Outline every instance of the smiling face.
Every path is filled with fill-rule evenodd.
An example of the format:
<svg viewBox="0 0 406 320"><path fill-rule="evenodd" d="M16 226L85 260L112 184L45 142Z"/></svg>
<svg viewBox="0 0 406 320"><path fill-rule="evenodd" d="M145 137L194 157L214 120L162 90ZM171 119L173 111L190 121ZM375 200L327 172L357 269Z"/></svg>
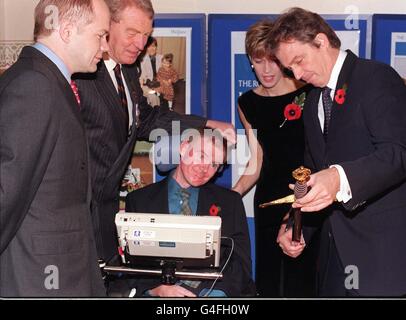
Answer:
<svg viewBox="0 0 406 320"><path fill-rule="evenodd" d="M206 184L216 173L219 168L224 162L225 156L225 152L222 140L218 139L214 141L212 136L206 137L194 137L193 142L183 141L180 148L181 159L180 163L175 172L174 176L178 183L184 188L191 186L196 187Z"/></svg>
<svg viewBox="0 0 406 320"><path fill-rule="evenodd" d="M109 40L108 44L110 48L109 55L115 62L122 64L133 64L139 55L143 50L152 31L152 19L144 12L140 9L132 6L126 8L121 12L119 22L111 21Z"/></svg>
<svg viewBox="0 0 406 320"><path fill-rule="evenodd" d="M338 54L338 49L329 48L327 38L321 34L320 37L315 39L319 47L316 46L311 43L304 43L294 39L280 43L276 53L277 58L282 64L284 66L293 72L297 80L302 80L317 87L322 87L326 86L330 78L336 57Z"/></svg>

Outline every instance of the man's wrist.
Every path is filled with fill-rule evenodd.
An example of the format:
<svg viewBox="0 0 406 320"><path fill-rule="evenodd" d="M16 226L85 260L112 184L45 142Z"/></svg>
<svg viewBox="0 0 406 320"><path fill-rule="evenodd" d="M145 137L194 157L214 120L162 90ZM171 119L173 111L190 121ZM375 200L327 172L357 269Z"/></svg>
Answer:
<svg viewBox="0 0 406 320"><path fill-rule="evenodd" d="M338 165L333 165L329 167L331 168L335 168L337 171L339 175L339 190L336 195L336 197L337 201L345 203L352 199L352 194L348 179L342 166Z"/></svg>

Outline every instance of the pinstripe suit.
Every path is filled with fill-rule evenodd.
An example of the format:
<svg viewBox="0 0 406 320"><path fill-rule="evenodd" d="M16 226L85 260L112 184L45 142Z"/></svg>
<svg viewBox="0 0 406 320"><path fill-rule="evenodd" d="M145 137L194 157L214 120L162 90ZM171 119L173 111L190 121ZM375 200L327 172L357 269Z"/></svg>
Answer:
<svg viewBox="0 0 406 320"><path fill-rule="evenodd" d="M99 257L108 262L116 253L117 241L115 232L114 218L119 209L119 189L123 175L131 157L136 140L147 140L151 131L156 128L161 128L170 132L173 120L180 120L181 130L192 127L204 127L206 119L195 116L185 116L169 111L167 107L152 107L148 105L139 83L139 69L136 65L126 66L122 68L125 81L129 90L133 105L133 119L135 119L136 105L139 110L139 127L133 125L128 136L127 126L125 113L120 103L119 97L104 62L99 63L97 72L91 75L79 75L77 81L82 103L81 111L86 127L90 151L90 164L93 190L92 215Z"/></svg>

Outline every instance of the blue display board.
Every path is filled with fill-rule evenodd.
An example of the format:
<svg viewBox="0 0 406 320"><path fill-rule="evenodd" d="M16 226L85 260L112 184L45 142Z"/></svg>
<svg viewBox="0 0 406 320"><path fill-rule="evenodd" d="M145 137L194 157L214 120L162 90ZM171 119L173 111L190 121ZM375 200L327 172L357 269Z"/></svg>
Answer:
<svg viewBox="0 0 406 320"><path fill-rule="evenodd" d="M406 78L406 15L375 14L377 15L373 15L373 25L372 48L372 58L390 65L403 77Z"/></svg>

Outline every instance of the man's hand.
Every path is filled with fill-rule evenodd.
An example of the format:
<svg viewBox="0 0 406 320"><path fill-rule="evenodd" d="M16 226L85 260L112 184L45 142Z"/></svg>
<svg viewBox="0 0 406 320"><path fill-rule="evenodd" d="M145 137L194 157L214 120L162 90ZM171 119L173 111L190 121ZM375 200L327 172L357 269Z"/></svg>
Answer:
<svg viewBox="0 0 406 320"><path fill-rule="evenodd" d="M311 175L310 179L307 183L307 186L311 188L309 192L302 198L296 200L292 205L293 208L301 208L301 211L306 212L310 212L319 211L327 207L332 204L335 199L340 187L340 179L338 171L336 168L332 167L333 168L326 169ZM293 185L290 185L291 190Z"/></svg>
<svg viewBox="0 0 406 320"><path fill-rule="evenodd" d="M168 297L196 297L196 295L190 291L180 286L176 285L161 285L157 287L150 290L149 291L151 296Z"/></svg>
<svg viewBox="0 0 406 320"><path fill-rule="evenodd" d="M224 138L228 141L233 145L236 144L236 132L234 126L230 123L219 121L211 120L207 120L206 127L214 129L218 129Z"/></svg>
<svg viewBox="0 0 406 320"><path fill-rule="evenodd" d="M281 225L278 235L277 240L277 241L283 252L285 254L293 258L297 257L301 254L304 249L306 245L304 239L302 234L300 243L293 241L292 240L292 227L287 230L286 229L286 223L285 223Z"/></svg>

